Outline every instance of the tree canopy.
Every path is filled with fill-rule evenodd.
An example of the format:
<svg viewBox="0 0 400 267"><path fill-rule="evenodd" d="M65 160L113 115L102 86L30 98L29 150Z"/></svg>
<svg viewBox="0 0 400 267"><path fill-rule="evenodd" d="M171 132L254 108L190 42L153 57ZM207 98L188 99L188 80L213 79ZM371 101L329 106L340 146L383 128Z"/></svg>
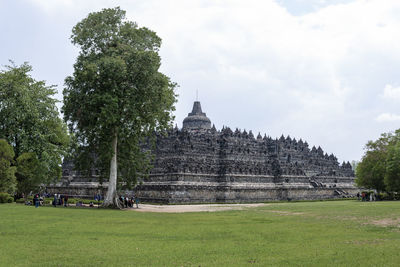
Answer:
<svg viewBox="0 0 400 267"><path fill-rule="evenodd" d="M17 159L17 171L16 175L18 183L18 192L23 193L26 199L28 194L32 191L38 190L41 183L45 178L44 177L46 174L42 168L41 163L34 152L27 152L20 155Z"/></svg>
<svg viewBox="0 0 400 267"><path fill-rule="evenodd" d="M56 105L57 101L54 97L56 90L54 86L47 86L44 81L37 81L30 76L32 68L29 64L25 63L20 66L15 66L12 62L12 66L6 66L5 70L0 71L0 137L6 140L13 148L16 158L27 152L35 154L38 160L43 173L40 183L48 184L61 176L61 167L62 159L66 152L69 141L69 137L67 132L67 128L60 117Z"/></svg>
<svg viewBox="0 0 400 267"><path fill-rule="evenodd" d="M400 192L400 140L398 140L393 145L389 147L387 155L386 164L386 171L384 179L384 182L386 186L388 191L393 192Z"/></svg>
<svg viewBox="0 0 400 267"><path fill-rule="evenodd" d="M11 165L13 163L14 159L14 152L12 146L8 144L6 140L2 139L0 139L0 192L13 193L15 193L14 192L16 188L16 176L15 178L16 167Z"/></svg>
<svg viewBox="0 0 400 267"><path fill-rule="evenodd" d="M134 183L138 173L144 174L148 168L148 161L139 146L142 139L155 131L161 131L171 127L170 123L173 117L172 113L176 99L174 91L176 84L159 71L161 60L158 53L162 40L152 31L144 27L139 28L136 23L125 20L125 12L118 7L91 13L73 28L71 39L72 43L80 48L80 52L75 64L73 76L67 77L64 92L64 103L63 110L65 118L79 145L77 151L79 161L77 165L81 168L97 165L105 176L109 174L109 189L105 201L105 205L116 204L117 169L121 170L118 177L127 181L129 185Z"/></svg>
<svg viewBox="0 0 400 267"><path fill-rule="evenodd" d="M384 133L377 141L369 141L366 145L366 151L362 159L356 167L356 182L359 186L371 189L376 189L377 191L400 192L400 129L392 133Z"/></svg>

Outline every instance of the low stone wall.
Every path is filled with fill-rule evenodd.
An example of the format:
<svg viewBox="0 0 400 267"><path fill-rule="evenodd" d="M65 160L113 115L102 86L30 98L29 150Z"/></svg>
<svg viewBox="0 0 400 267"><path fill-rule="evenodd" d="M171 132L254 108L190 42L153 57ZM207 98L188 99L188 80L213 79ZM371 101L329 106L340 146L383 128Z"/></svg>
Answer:
<svg viewBox="0 0 400 267"><path fill-rule="evenodd" d="M359 191L354 184L354 180L348 177L327 177L283 176L278 178L271 176L247 175L232 175L221 177L217 175L191 174L174 173L166 176L160 175L152 175L148 180L137 186L135 193L143 202L162 203L225 203L258 202L286 200L307 200L330 199L350 197L354 197ZM47 188L48 192L53 193L67 194L72 197L87 198L93 198L96 193L105 196L107 190L108 184L104 183L100 185L98 182L74 182L67 184L60 183ZM127 195L132 195L134 191L127 191L123 193Z"/></svg>
<svg viewBox="0 0 400 267"><path fill-rule="evenodd" d="M223 185L187 184L152 184L146 183L138 187L138 194L143 201L158 203L229 203L252 202L278 201L281 200L309 200L328 199L341 198L355 196L359 190L353 187L345 188L311 188L304 186L293 186L289 187L279 186L272 186L259 184L258 186L250 186L247 184L227 184Z"/></svg>
<svg viewBox="0 0 400 267"><path fill-rule="evenodd" d="M354 185L354 177L317 177L295 176L283 176L279 177L256 175L239 175L231 174L223 176L199 174L174 173L167 176L160 174L154 174L145 182L137 187L137 193L143 201L158 203L225 203L258 202L288 200L307 200L330 199L349 197L355 196L359 191Z"/></svg>
<svg viewBox="0 0 400 267"><path fill-rule="evenodd" d="M65 195L66 193L70 197L78 198L93 199L96 194L99 194L103 196L106 194L108 185L106 184L100 185L99 183L95 183L95 182L89 184L87 183L81 182L83 183L76 183L72 185L65 185L61 184L51 185L46 187L48 193L53 194L61 194Z"/></svg>

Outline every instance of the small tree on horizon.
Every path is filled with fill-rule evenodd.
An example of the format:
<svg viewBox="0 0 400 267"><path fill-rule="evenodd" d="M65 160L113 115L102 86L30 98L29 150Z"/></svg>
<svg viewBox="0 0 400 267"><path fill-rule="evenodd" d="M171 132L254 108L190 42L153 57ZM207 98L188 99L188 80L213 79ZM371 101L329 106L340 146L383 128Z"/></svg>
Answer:
<svg viewBox="0 0 400 267"><path fill-rule="evenodd" d="M400 194L400 140L399 139L394 145L389 148L386 163L386 171L384 179L385 185L387 186L387 190L393 192L399 192Z"/></svg>
<svg viewBox="0 0 400 267"><path fill-rule="evenodd" d="M81 169L85 166L89 168L96 164L101 170L103 176L109 175L109 182L107 194L104 202L104 206L118 206L117 191L117 177L134 185L136 176L148 169L148 161L138 144L155 131L163 131L169 127L173 117L172 113L176 99L174 91L176 84L171 82L167 76L159 72L161 61L158 53L162 40L152 31L146 28L139 28L136 23L125 20L125 12L118 7L95 12L90 14L73 28L71 39L72 43L80 48L80 53L74 65L74 72L72 76L66 78L65 82L63 111L65 120L74 134L78 145L75 156L81 161L77 164Z"/></svg>
<svg viewBox="0 0 400 267"><path fill-rule="evenodd" d="M371 189L375 189L379 192L385 191L388 192L400 191L400 129L392 133L383 133L380 138L375 141L369 141L365 146L366 151L363 157L356 167L356 184L360 187Z"/></svg>

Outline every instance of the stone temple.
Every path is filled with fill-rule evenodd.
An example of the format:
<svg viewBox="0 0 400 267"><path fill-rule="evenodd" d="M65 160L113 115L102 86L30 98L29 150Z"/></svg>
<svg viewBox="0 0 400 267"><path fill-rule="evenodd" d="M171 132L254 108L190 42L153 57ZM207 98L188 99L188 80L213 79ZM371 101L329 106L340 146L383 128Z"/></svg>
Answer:
<svg viewBox="0 0 400 267"><path fill-rule="evenodd" d="M155 148L153 149L154 157L153 168L150 173L149 178L141 182L136 189L136 193L142 201L165 203L205 203L224 202L228 203L245 202L258 202L280 200L301 200L341 198L354 196L358 191L354 183L354 173L349 162L340 164L333 154L328 155L319 147L309 148L307 142L282 136L278 139L260 135L254 136L251 131L232 130L228 127L223 127L220 131L211 125L211 121L202 111L200 102L195 101L192 112L184 119L182 130L176 127L168 132L167 136L157 135ZM74 170L71 162L64 162L62 182L49 189L53 191L64 192L71 195L90 196L99 191L105 192L107 182L101 185L94 179L90 180L81 176Z"/></svg>

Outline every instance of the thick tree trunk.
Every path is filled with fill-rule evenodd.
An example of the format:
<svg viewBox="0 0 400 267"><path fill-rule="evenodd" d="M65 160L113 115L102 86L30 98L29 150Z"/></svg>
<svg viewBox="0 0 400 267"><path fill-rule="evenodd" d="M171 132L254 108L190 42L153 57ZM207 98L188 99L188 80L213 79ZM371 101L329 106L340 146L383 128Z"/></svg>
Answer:
<svg viewBox="0 0 400 267"><path fill-rule="evenodd" d="M111 159L110 166L110 175L109 180L108 189L105 200L104 201L103 206L108 207L116 207L120 208L120 206L116 190L117 180L117 143L118 139L117 137L117 133L115 133L112 143L112 147L113 155Z"/></svg>

